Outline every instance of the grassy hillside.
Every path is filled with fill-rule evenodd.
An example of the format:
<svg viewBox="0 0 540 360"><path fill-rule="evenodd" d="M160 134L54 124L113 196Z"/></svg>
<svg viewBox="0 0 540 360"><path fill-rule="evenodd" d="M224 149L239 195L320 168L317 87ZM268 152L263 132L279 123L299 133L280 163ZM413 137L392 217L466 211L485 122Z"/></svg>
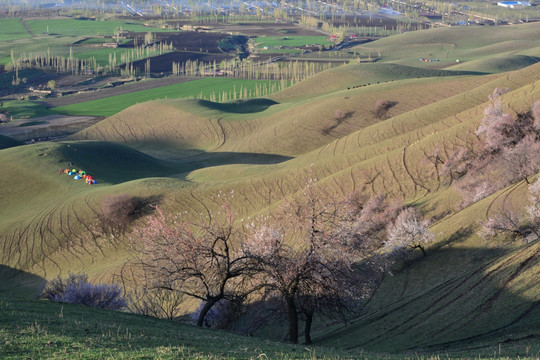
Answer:
<svg viewBox="0 0 540 360"><path fill-rule="evenodd" d="M66 359L125 359L141 358L164 359L249 359L268 358L291 359L322 359L357 358L363 355L363 351L356 350L350 351L290 345L237 335L225 332L199 328L174 322L129 314L88 308L81 306L18 298L10 298L0 294L0 344L0 358L5 359L19 359L23 357ZM373 356L373 359L392 359L385 356Z"/></svg>
<svg viewBox="0 0 540 360"><path fill-rule="evenodd" d="M11 270L0 272L0 290L14 268L45 279L72 271L85 271L95 280L113 281L133 256L126 250L129 234L114 237L102 231L99 221L100 207L105 196L126 193L159 202L166 211L191 220L218 210L217 193L235 191L230 203L239 219L261 214L301 190L306 176L313 175L327 191L343 195L355 190L371 194L386 194L418 208L432 222L437 241L427 249L426 258L414 252L388 275L367 301L364 312L345 325L319 323L316 334L316 342L354 352L318 353L315 355L357 358L362 350L397 353L396 358L429 356L442 352L456 358L503 356L538 357L540 333L539 240L530 243L483 240L476 234L480 223L506 200L524 205L527 187L522 182L460 210L460 196L429 158L436 150L445 162L452 151L477 139L475 133L494 88L510 88L501 98L504 111L513 114L527 111L540 97L540 64L521 47L537 42L538 24L525 24L519 27L474 28L471 33L455 28L404 34L365 45L382 50L382 63L351 65L329 70L270 97L222 103L191 99L170 99L137 104L127 108L81 132L65 142L26 145L0 150L0 231L0 262ZM194 357L260 357L251 346L280 357L293 350L273 350L271 343L259 346L257 340L223 340L219 334L213 340L233 345L203 348L189 335L175 335L179 328L150 319L143 325L138 325L142 318L119 314L122 324L114 323L116 317L83 326L92 335L87 343L68 320L53 320L40 312L31 315L7 300L4 318L9 330L0 333L6 338L14 336L13 346L34 351L29 338L54 345L41 350L45 356L57 356L71 346L82 348L81 356L89 355L93 346L102 348L96 354L108 357L113 348L121 349L119 357L147 356L163 351L163 357L173 356L183 349ZM475 72L458 72L405 64L422 42L450 52L446 45L455 42L452 51L468 54L479 64ZM98 184L91 187L57 172L71 162L96 177ZM102 320L100 312L65 306L77 318L85 311ZM516 55L500 49L521 36L524 43L515 44ZM392 104L386 112L376 114L376 102L383 100ZM315 357L296 348L290 357ZM13 322L19 312L25 320L20 327ZM246 351L240 354L235 346L246 341ZM160 325L167 329L166 335L153 330ZM268 335L263 328L257 335Z"/></svg>
<svg viewBox="0 0 540 360"><path fill-rule="evenodd" d="M360 50L382 55L379 61L386 62L391 62L423 68L433 68L444 69L456 65L456 61L465 62L497 56L503 53L525 55L539 57L540 23L534 23L496 27L487 26L442 28L405 33L385 38L360 46ZM479 66L468 66L461 69L471 71L490 72L495 69L485 68L479 64ZM434 62L424 63L419 61L420 58L437 60ZM510 68L502 69L505 71L514 69Z"/></svg>
<svg viewBox="0 0 540 360"><path fill-rule="evenodd" d="M246 80L236 79L211 78L202 79L156 88L107 97L102 99L92 100L80 103L58 107L53 110L59 113L73 115L111 116L133 105L153 100L172 98L209 98L213 96L217 99L222 98L234 99L239 98L246 92L249 96L253 96L257 93L272 93L272 87L278 87L280 82L272 81ZM228 94L223 97L223 93Z"/></svg>

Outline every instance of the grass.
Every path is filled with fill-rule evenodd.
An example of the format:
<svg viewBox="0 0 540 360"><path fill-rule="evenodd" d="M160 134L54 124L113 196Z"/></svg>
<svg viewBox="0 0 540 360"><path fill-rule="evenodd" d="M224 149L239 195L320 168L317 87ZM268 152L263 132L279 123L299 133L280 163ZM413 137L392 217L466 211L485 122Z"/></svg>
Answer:
<svg viewBox="0 0 540 360"><path fill-rule="evenodd" d="M64 359L115 359L138 358L169 359L255 359L260 358L307 359L320 358L324 359L353 358L363 355L362 351L348 351L291 345L236 335L225 332L198 328L169 321L118 312L107 311L66 304L57 304L46 301L8 298L0 295L0 356L4 359L17 359L22 356L29 357ZM376 357L382 359L388 357Z"/></svg>
<svg viewBox="0 0 540 360"><path fill-rule="evenodd" d="M287 47L302 47L308 45L331 45L333 42L328 41L325 36L268 36L264 37L258 37L253 40L259 48L268 47L278 47L282 46Z"/></svg>
<svg viewBox="0 0 540 360"><path fill-rule="evenodd" d="M95 58L96 62L102 66L109 65L109 56L114 56L116 53L116 62L117 66L123 63L121 59L123 54L131 54L131 49L121 48L100 48L96 49L82 48L77 48L74 52L74 57L82 59L89 60ZM135 57L135 60L139 60L145 58L144 54L142 57ZM159 52L153 54L150 56L160 55ZM129 59L134 59L130 55Z"/></svg>
<svg viewBox="0 0 540 360"><path fill-rule="evenodd" d="M140 91L82 103L54 108L54 111L64 114L77 115L110 116L119 112L135 104L158 99L173 98L204 97L209 98L213 95L220 96L223 92L227 92L230 99L234 90L238 97L241 90L246 89L254 94L257 87L269 87L280 84L274 81L240 80L236 79L204 78L204 79L147 90Z"/></svg>
<svg viewBox="0 0 540 360"><path fill-rule="evenodd" d="M9 41L17 39L26 38L31 36L26 30L20 19L16 18L2 18L0 21L0 41Z"/></svg>
<svg viewBox="0 0 540 360"><path fill-rule="evenodd" d="M261 54L302 54L302 50L298 49L260 49L256 51Z"/></svg>
<svg viewBox="0 0 540 360"><path fill-rule="evenodd" d="M536 23L498 27L481 26L477 27L461 27L443 28L404 33L399 35L388 37L369 43L351 49L364 52L369 51L373 56L381 54L381 61L426 68L446 68L456 66L456 60L469 61L497 56L505 52L518 52L522 55L539 56L538 47L540 43L540 25ZM420 63L419 58L435 59L440 61L430 63ZM486 71L480 63L479 66L465 69L473 71ZM511 67L504 69L498 69L498 72L515 69Z"/></svg>
<svg viewBox="0 0 540 360"><path fill-rule="evenodd" d="M102 44L111 42L113 40L110 38L99 38L91 37L79 41L78 40L77 45L83 45L81 46L90 45L102 45ZM119 39L118 43L120 44L124 44L130 41L131 40L125 39ZM114 39L114 42L116 42L116 39Z"/></svg>
<svg viewBox="0 0 540 360"><path fill-rule="evenodd" d="M132 21L122 21L116 20L98 21L67 19L53 19L41 20L28 20L27 23L35 34L40 34L48 32L50 34L66 36L77 36L114 35L115 29L121 29L134 32L165 32L173 30L162 29L151 27L147 27L140 23Z"/></svg>
<svg viewBox="0 0 540 360"><path fill-rule="evenodd" d="M6 109L13 118L14 122L18 119L26 119L40 117L55 114L55 112L50 110L45 106L41 103L27 100L15 100L11 101L7 101L3 102L3 108Z"/></svg>

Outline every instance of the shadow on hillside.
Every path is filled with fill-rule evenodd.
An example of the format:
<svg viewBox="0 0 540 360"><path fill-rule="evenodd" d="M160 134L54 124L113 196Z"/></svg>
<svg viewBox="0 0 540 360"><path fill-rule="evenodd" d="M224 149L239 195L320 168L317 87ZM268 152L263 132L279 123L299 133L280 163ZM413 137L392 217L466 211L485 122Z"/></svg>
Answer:
<svg viewBox="0 0 540 360"><path fill-rule="evenodd" d="M350 349L364 349L372 351L419 352L464 351L473 347L477 354L493 354L499 343L508 344L523 340L520 347L502 346L508 351L515 351L514 355L525 355L526 348L523 344L538 342L540 327L540 297L538 292L533 296L539 285L537 276L540 247L540 240L513 251L496 248L459 248L446 246L429 251L426 257L419 256L391 277L387 276L365 310L364 314L347 325L336 327L331 332L326 332L317 339L322 345L339 343ZM455 236L461 240L463 233Z"/></svg>
<svg viewBox="0 0 540 360"><path fill-rule="evenodd" d="M209 152L182 158L178 158L170 159L178 164L182 172L189 172L204 168L225 165L241 164L262 165L269 165L281 163L292 159L292 157L274 154L247 153L227 152Z"/></svg>
<svg viewBox="0 0 540 360"><path fill-rule="evenodd" d="M182 175L198 169L223 165L242 164L265 165L280 163L291 159L291 157L271 154L224 152L193 152L188 156L174 158L168 157L164 160L153 157L125 145L107 142L83 141L81 142L62 143L59 149L63 159L59 166L63 168L74 168L78 170L84 170L95 178L98 184L102 182L113 184L139 179L153 177L172 177L182 179Z"/></svg>
<svg viewBox="0 0 540 360"><path fill-rule="evenodd" d="M15 269L5 265L0 265L0 294L12 296L11 295L27 297L36 297L39 293L46 280L39 276L20 270Z"/></svg>
<svg viewBox="0 0 540 360"><path fill-rule="evenodd" d="M224 112L233 113L254 113L261 112L273 105L280 104L277 102L269 99L261 98L254 98L256 99L238 100L230 102L221 103L213 102L205 100L198 100L199 105L203 106L210 109L217 110Z"/></svg>

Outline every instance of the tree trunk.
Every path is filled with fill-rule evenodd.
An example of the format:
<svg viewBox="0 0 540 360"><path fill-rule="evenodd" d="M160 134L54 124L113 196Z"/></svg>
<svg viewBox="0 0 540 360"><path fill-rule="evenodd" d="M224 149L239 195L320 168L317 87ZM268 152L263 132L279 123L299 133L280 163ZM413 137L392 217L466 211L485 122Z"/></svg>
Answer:
<svg viewBox="0 0 540 360"><path fill-rule="evenodd" d="M306 316L305 329L304 334L306 346L312 344L312 341L310 333L311 333L311 329L313 317L313 312L310 312L305 314Z"/></svg>
<svg viewBox="0 0 540 360"><path fill-rule="evenodd" d="M291 343L298 344L298 314L294 300L294 297L287 297L286 300L288 314L289 330L289 340Z"/></svg>
<svg viewBox="0 0 540 360"><path fill-rule="evenodd" d="M218 300L213 299L206 302L201 310L201 311L198 318L197 325L198 327L202 327L204 323L204 320L206 316L209 311Z"/></svg>

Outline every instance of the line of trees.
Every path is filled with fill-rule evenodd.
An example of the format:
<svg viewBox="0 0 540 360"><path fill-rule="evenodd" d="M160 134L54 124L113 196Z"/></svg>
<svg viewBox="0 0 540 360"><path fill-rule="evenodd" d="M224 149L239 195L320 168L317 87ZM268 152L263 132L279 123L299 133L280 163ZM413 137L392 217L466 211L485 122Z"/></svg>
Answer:
<svg viewBox="0 0 540 360"><path fill-rule="evenodd" d="M427 222L421 221L413 209L404 209L398 202L390 202L383 196L368 197L355 193L343 198L333 196L318 187L315 180L309 179L299 196L285 201L274 213L248 221L238 221L224 197L220 212L202 221L191 222L167 218L160 208L156 208L156 213L148 218L147 224L137 228L133 246L143 276L145 292L155 294L176 294L201 300L196 322L199 327L216 319L216 312L229 312L226 316L221 313L221 318L234 319L241 315L241 303L252 302L277 304L277 309L288 322L288 340L297 344L299 335L299 320L305 320L304 334L306 343L311 343L311 329L315 315L339 316L346 321L361 305L362 301L376 284L385 270L403 254L403 249L422 248L433 239L429 232ZM265 307L257 305L249 311L254 319L260 318ZM391 229L412 228L413 235ZM152 299L169 299L172 297L160 295ZM409 221L411 212L416 222ZM175 301L180 308L182 301ZM389 231L393 234L390 240Z"/></svg>
<svg viewBox="0 0 540 360"><path fill-rule="evenodd" d="M304 80L322 71L332 68L337 65L330 62L328 63L309 61L299 61L259 62L243 61L239 62L235 60L231 61L213 62L204 62L197 60L187 60L184 62L172 62L172 74L178 76L186 76L190 77L201 76L218 76L238 78L254 80L287 80L297 82Z"/></svg>
<svg viewBox="0 0 540 360"><path fill-rule="evenodd" d="M48 49L46 53L22 53L17 57L11 49L11 69L18 71L24 69L39 69L56 71L57 73L74 74L83 74L90 71L94 73L113 74L118 72L121 64L125 64L124 68L131 74L134 74L132 63L137 60L162 54L173 50L172 44L162 43L155 43L150 46L140 46L121 52L118 59L116 51L109 53L108 64L104 66L98 63L94 56L88 59L82 59L74 56L72 47L68 56L56 55L52 54Z"/></svg>

